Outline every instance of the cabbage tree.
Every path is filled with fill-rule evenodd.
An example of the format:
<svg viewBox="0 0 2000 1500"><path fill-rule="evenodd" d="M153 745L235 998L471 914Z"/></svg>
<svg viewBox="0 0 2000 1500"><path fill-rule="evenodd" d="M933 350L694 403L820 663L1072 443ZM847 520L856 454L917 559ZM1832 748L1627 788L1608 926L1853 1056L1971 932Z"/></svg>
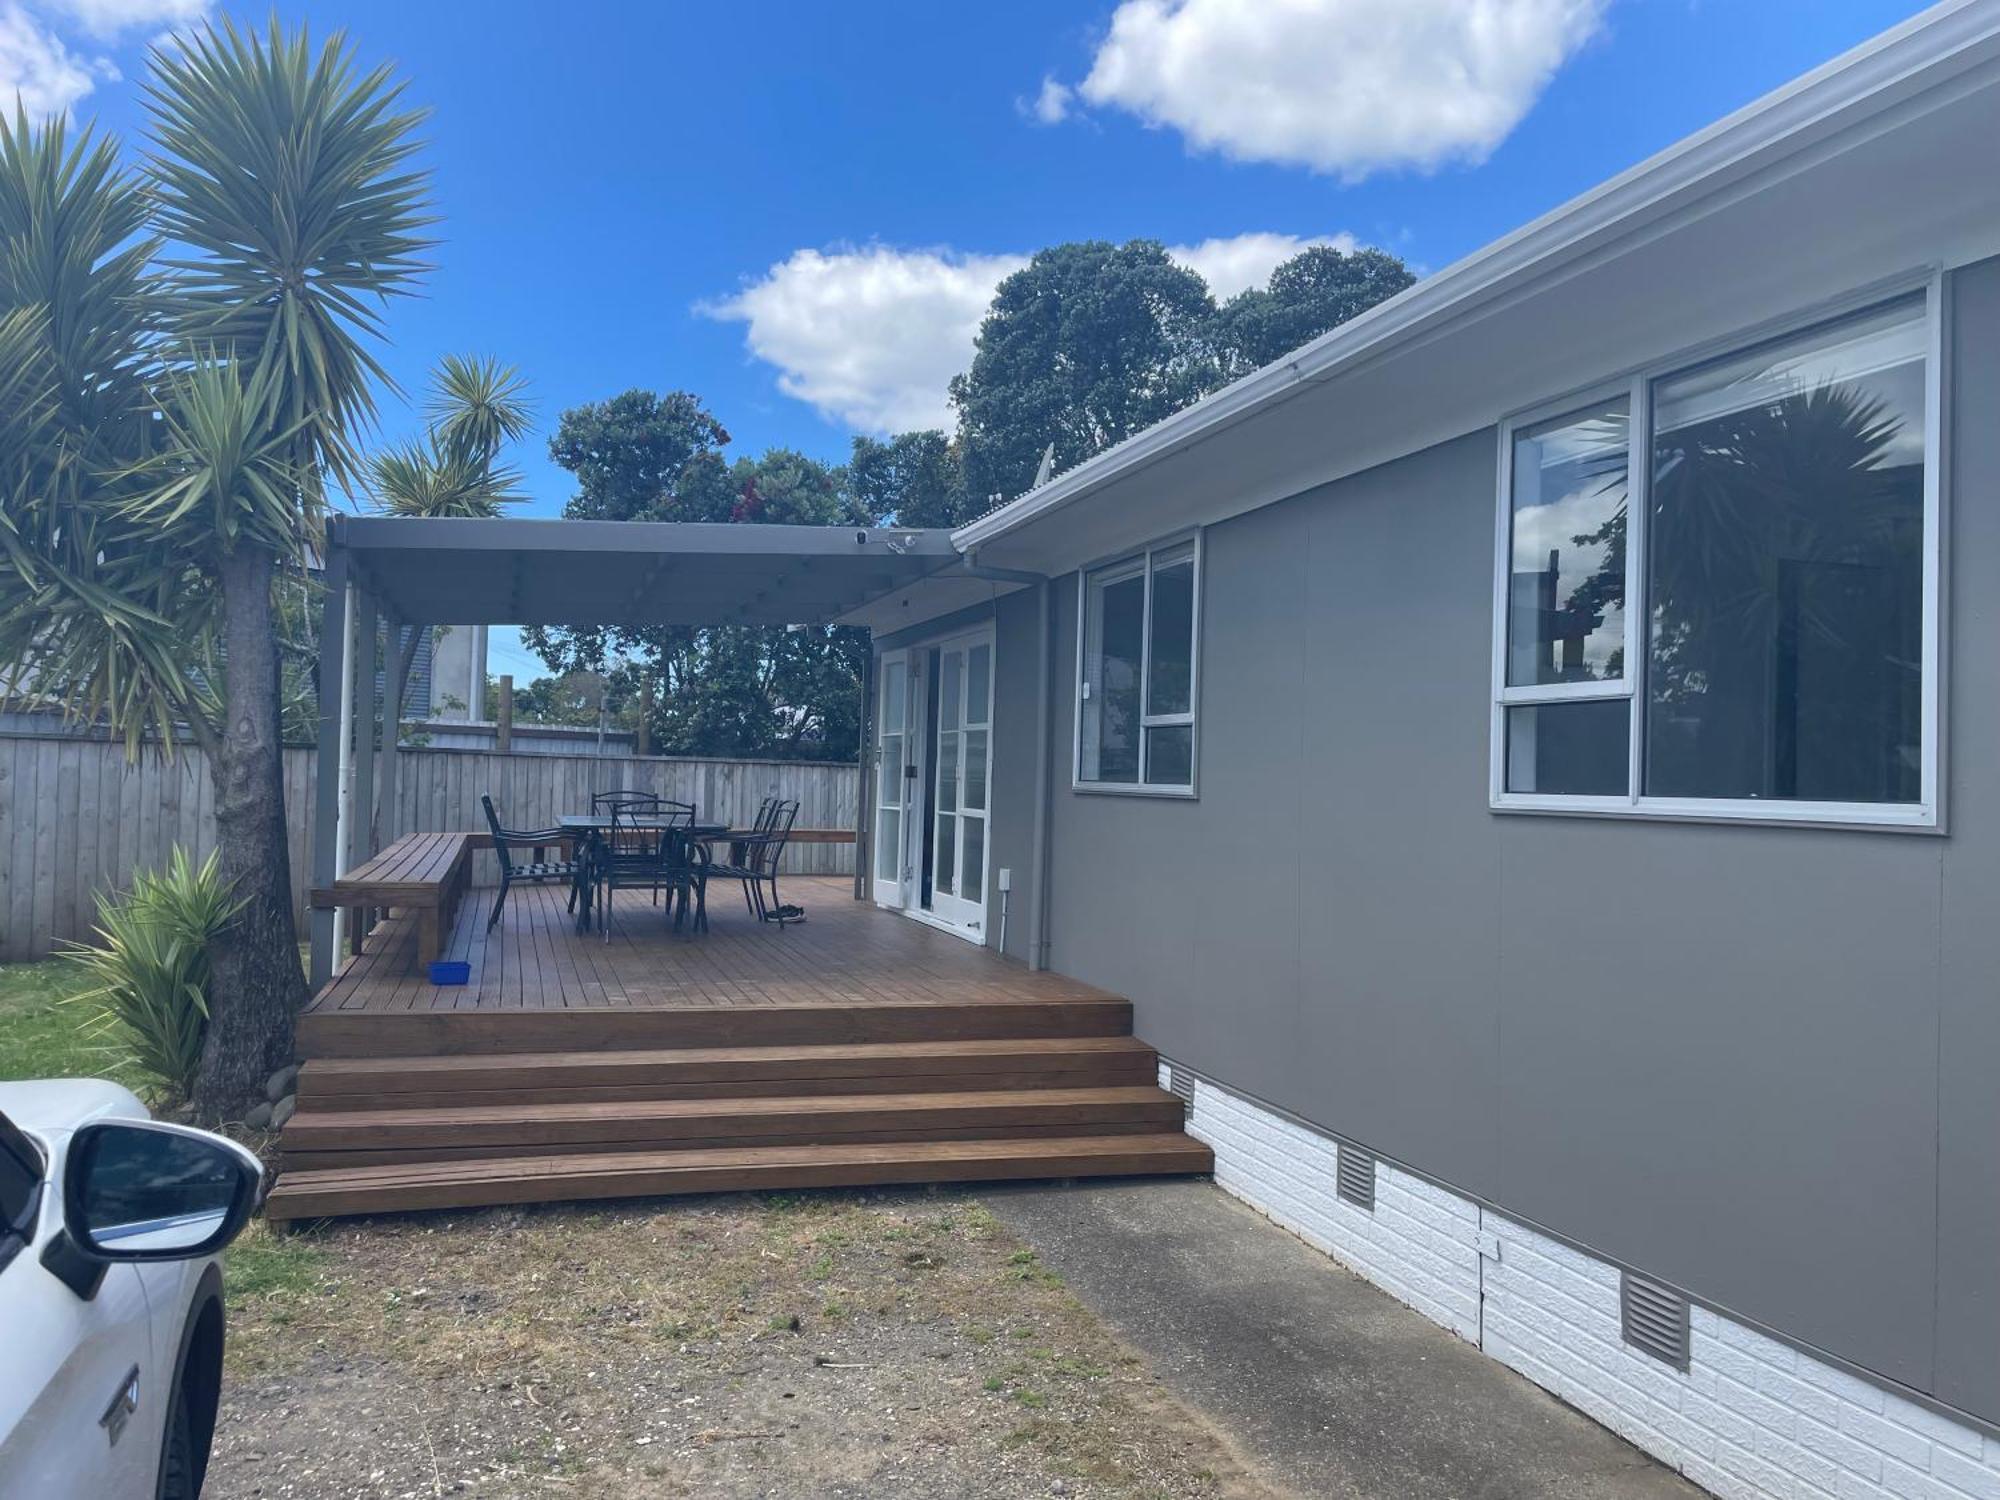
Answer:
<svg viewBox="0 0 2000 1500"><path fill-rule="evenodd" d="M169 751L189 738L206 750L215 798L220 875L243 904L212 948L211 1013L193 1104L206 1121L238 1117L294 1051L294 1019L306 995L293 920L280 766L279 659L273 587L306 571L320 541L327 483L359 479L355 437L385 376L373 353L387 300L410 290L423 268L426 178L414 165L417 120L387 69L361 71L340 35L318 46L275 22L261 35L225 23L154 54L145 97L151 121L140 171L123 171L110 141L20 119L0 136L0 687L112 724L134 752L149 736Z"/></svg>

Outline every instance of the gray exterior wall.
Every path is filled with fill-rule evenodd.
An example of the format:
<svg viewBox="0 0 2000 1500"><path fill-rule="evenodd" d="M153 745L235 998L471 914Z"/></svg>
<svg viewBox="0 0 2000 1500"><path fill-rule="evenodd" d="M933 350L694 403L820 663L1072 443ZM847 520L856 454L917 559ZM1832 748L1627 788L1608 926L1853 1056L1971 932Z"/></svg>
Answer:
<svg viewBox="0 0 2000 1500"><path fill-rule="evenodd" d="M996 640L989 869L989 880L997 881L997 871L1004 867L1011 871L1012 889L1004 950L1007 956L1029 962L1037 874L1033 857L1033 821L1039 742L1036 731L1040 613L1040 591L1030 588L996 600ZM1000 946L1000 898L996 889L990 896L987 929L989 946Z"/></svg>
<svg viewBox="0 0 2000 1500"><path fill-rule="evenodd" d="M1133 998L1141 1034L1174 1058L1741 1316L1989 1420L2000 1415L2000 762L2000 261L1955 275L1949 383L1947 836L1502 815L1487 808L1495 431L1485 430L1211 528L1205 538L1198 800L1079 794L1069 786L1077 591L1073 575L1059 584L1052 892L1053 967ZM1033 614L1009 609L1001 620L1002 726L1031 724ZM1033 771L1000 759L995 834L1023 870Z"/></svg>

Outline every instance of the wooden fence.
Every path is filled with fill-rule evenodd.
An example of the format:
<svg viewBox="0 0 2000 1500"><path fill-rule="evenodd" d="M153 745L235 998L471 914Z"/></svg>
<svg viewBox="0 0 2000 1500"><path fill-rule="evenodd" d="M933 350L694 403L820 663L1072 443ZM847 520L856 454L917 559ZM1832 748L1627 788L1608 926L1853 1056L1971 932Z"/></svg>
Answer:
<svg viewBox="0 0 2000 1500"><path fill-rule="evenodd" d="M83 738L0 733L0 962L45 957L64 939L87 939L94 920L93 891L124 889L135 870L161 866L176 843L204 856L214 844L213 794L204 756L196 749L168 761L150 753L128 762L121 746ZM480 753L425 748L401 751L395 832L484 828L479 796L489 792L510 826L545 826L561 813L588 810L592 791L629 787L696 804L703 819L747 824L766 795L800 800L799 828L853 828L859 784L855 766L797 762ZM310 831L316 751L290 748L283 753L293 904L302 921L310 870ZM785 867L793 873L851 874L855 852L851 844L802 844L788 850Z"/></svg>

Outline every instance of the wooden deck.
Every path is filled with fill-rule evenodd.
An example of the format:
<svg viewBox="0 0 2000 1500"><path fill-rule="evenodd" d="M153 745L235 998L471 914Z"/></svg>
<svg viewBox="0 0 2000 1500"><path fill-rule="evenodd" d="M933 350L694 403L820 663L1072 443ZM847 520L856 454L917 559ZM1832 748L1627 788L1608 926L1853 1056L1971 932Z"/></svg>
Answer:
<svg viewBox="0 0 2000 1500"><path fill-rule="evenodd" d="M749 916L732 888L711 891L711 932L682 937L646 892L618 892L612 936L576 933L559 887L517 888L492 933L484 927L493 892L475 890L462 904L446 952L471 964L469 985L439 988L422 975L407 917L386 922L301 1017L298 1106L281 1133L283 1173L265 1208L275 1222L356 1213L744 1189L1209 1171L1209 1148L1182 1133L1182 1103L1158 1086L1158 1056L1132 1035L1130 1001L1056 975L1036 973L944 932L854 901L847 878L784 879L783 896L806 907L808 920L782 929Z"/></svg>
<svg viewBox="0 0 2000 1500"><path fill-rule="evenodd" d="M580 1009L615 1007L879 1006L1111 1000L1105 991L999 959L980 946L854 900L848 877L791 877L780 880L785 899L804 905L809 920L782 929L751 918L733 887L711 889L709 933L676 935L647 892L618 891L610 942L598 931L577 935L559 886L516 887L497 928L485 930L493 890L475 888L461 904L444 956L470 961L471 981L465 986L432 986L415 960L415 935L400 918L379 927L366 948L311 1001L308 1014Z"/></svg>

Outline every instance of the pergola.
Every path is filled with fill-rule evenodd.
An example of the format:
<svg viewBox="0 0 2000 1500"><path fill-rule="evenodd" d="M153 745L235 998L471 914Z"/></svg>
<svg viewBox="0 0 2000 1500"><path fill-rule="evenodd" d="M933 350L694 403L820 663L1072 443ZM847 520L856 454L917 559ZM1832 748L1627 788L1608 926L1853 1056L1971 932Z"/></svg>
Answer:
<svg viewBox="0 0 2000 1500"><path fill-rule="evenodd" d="M400 640L403 628L443 625L802 626L867 620L868 607L919 583L970 602L986 589L962 561L946 530L557 520L366 517L335 516L329 520L324 575L327 591L319 645L319 754L313 819L312 884L322 888L373 851L370 816L346 816L346 809L396 806L398 705L383 700L380 766L376 754L376 643ZM335 913L316 909L311 922L311 976L315 989L329 978L335 954ZM857 835L865 841L866 787Z"/></svg>

